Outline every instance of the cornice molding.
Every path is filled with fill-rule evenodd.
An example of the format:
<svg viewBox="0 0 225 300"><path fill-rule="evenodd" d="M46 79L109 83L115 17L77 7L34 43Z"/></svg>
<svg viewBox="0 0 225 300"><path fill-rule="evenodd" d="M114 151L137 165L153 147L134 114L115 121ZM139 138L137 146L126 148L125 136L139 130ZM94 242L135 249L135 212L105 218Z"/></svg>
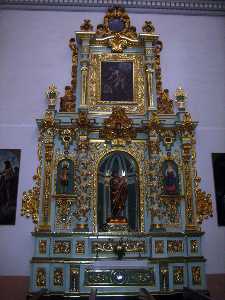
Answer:
<svg viewBox="0 0 225 300"><path fill-rule="evenodd" d="M218 0L0 0L0 9L29 10L45 10L78 11L82 10L97 11L102 11L109 7L116 5L120 5L125 7L128 12L153 13L175 14L192 15L204 15L225 16L225 0L216 1Z"/></svg>

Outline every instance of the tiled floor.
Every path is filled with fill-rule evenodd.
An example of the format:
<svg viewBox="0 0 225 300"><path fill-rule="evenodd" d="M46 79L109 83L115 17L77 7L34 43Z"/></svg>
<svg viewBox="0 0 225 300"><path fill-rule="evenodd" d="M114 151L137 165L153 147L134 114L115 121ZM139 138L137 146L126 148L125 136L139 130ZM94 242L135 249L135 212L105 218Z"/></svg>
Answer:
<svg viewBox="0 0 225 300"><path fill-rule="evenodd" d="M209 274L211 275L207 275L207 284L210 295L213 300L225 300L225 274Z"/></svg>
<svg viewBox="0 0 225 300"><path fill-rule="evenodd" d="M0 278L0 299L3 300L25 300L26 298L26 294L28 289L29 281L29 277L21 276L3 276L1 277ZM225 300L225 274L209 274L211 275L207 275L207 283L211 298L214 300Z"/></svg>

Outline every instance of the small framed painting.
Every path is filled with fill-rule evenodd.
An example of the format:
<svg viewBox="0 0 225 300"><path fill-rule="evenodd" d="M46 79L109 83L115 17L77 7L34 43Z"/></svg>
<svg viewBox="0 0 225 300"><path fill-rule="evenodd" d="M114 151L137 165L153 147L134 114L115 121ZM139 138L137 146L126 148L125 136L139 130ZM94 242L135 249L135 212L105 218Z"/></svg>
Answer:
<svg viewBox="0 0 225 300"><path fill-rule="evenodd" d="M225 153L212 153L212 161L213 165L214 181L215 190L216 202L217 209L218 225L221 226L225 226Z"/></svg>
<svg viewBox="0 0 225 300"><path fill-rule="evenodd" d="M16 212L17 198L18 187L19 175L20 162L21 150L17 149L0 149L0 225L15 225Z"/></svg>

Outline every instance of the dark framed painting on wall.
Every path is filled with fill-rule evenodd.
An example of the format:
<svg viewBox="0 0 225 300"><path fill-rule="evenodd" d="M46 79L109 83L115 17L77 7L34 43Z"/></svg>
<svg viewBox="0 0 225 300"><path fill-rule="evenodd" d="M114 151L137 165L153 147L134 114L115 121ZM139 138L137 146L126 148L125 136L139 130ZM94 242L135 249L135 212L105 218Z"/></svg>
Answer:
<svg viewBox="0 0 225 300"><path fill-rule="evenodd" d="M17 149L0 149L0 225L15 225L16 213L17 196L18 188L19 174L20 162L21 150Z"/></svg>
<svg viewBox="0 0 225 300"><path fill-rule="evenodd" d="M218 220L218 225L221 226L225 226L225 153L212 153L212 161L213 165L214 181L215 190L216 202Z"/></svg>
<svg viewBox="0 0 225 300"><path fill-rule="evenodd" d="M101 101L112 102L133 102L133 62L125 61L102 61L101 64Z"/></svg>

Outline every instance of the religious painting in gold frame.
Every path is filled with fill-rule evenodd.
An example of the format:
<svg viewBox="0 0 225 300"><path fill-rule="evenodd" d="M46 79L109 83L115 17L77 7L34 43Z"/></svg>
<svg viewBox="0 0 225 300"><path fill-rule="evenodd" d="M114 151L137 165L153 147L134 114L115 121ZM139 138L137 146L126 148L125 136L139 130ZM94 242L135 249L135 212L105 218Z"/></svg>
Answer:
<svg viewBox="0 0 225 300"><path fill-rule="evenodd" d="M133 88L134 84L133 67L133 62L127 61L128 62L118 61L101 61L101 88L100 86L101 93L101 101L106 102L129 102L127 103L133 102Z"/></svg>
<svg viewBox="0 0 225 300"><path fill-rule="evenodd" d="M119 105L124 107L127 113L140 114L144 114L145 107L144 102L144 79L143 56L138 54L125 54L106 53L102 54L90 54L90 62L88 78L88 106L90 112L101 113L108 113L112 111L112 106ZM132 89L126 93L122 92L122 89ZM117 93L117 88L121 93Z"/></svg>

